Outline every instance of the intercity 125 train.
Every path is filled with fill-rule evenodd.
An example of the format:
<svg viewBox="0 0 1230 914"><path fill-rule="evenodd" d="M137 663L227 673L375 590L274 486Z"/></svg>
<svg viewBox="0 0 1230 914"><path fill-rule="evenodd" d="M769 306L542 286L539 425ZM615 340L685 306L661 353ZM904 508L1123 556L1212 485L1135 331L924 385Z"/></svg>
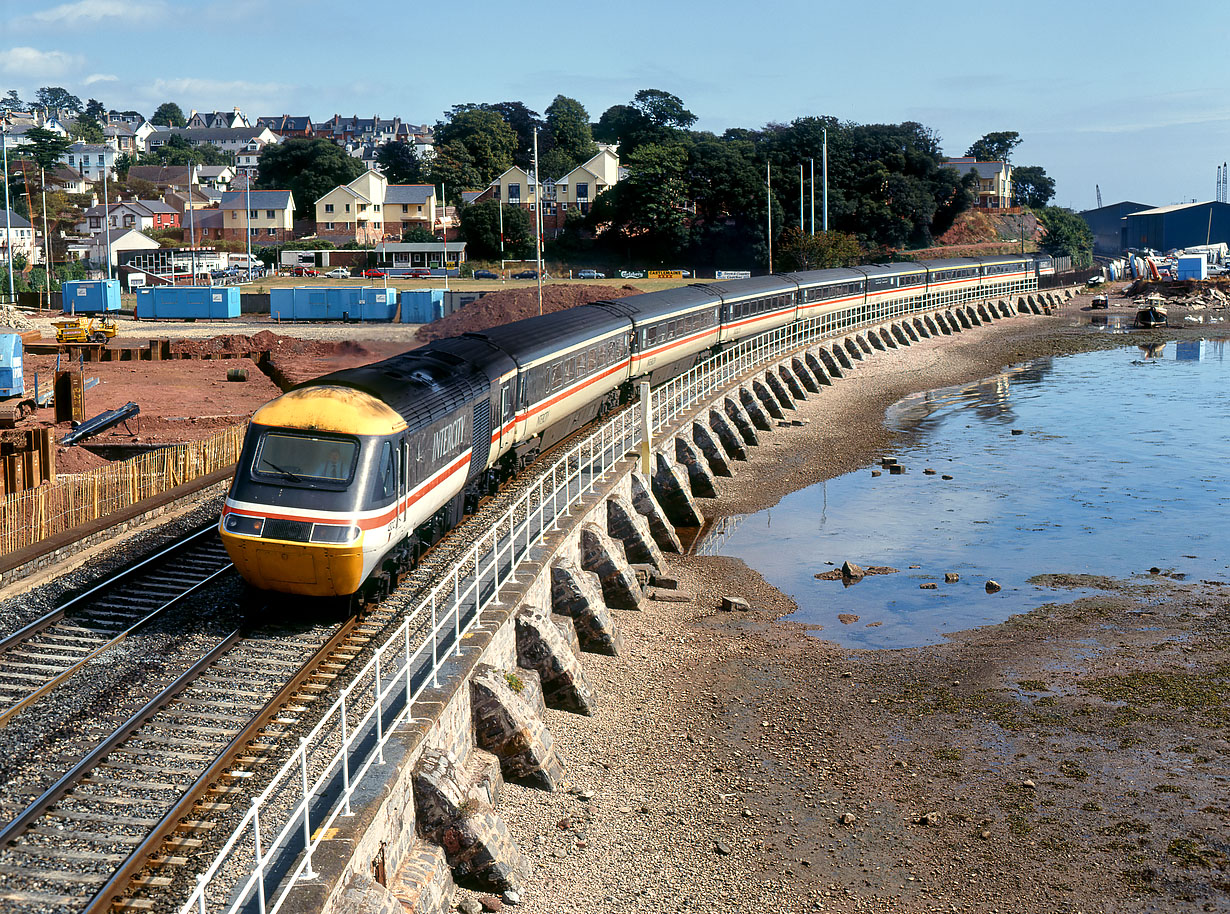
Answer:
<svg viewBox="0 0 1230 914"><path fill-rule="evenodd" d="M1050 258L1040 255L873 265L714 282L601 301L435 342L386 360L306 381L262 407L253 415L220 520L221 537L240 575L257 588L313 596L357 596L371 601L383 598L394 579L516 468L629 397L636 380L664 381L721 347L799 320L819 318L824 329L865 324L950 305L1029 290L1054 270Z"/></svg>

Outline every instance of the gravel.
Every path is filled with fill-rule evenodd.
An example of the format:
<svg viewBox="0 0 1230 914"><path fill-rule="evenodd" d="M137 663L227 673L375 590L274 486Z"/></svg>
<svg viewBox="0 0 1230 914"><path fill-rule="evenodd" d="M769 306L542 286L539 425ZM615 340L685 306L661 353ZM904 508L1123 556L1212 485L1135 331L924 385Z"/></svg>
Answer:
<svg viewBox="0 0 1230 914"><path fill-rule="evenodd" d="M1097 698L1105 675L1164 666L1212 676L1230 660L1230 611L1221 589L1156 581L1126 597L1050 607L925 648L872 652L843 649L782 618L794 609L792 602L735 559L669 555L667 573L697 599L687 604L647 601L640 612L619 612L627 649L619 658L587 654L583 660L599 706L591 719L549 710L546 720L568 765L568 787L593 792L588 803L567 789L551 794L510 783L498 810L537 865L520 909L528 912L735 911L1224 911L1224 847L1225 729L1198 730L1180 705L1150 705L1125 729L1120 706ZM904 442L881 424L885 408L907 393L976 380L1014 361L1123 344L1123 339L1088 330L1079 298L1056 315L1007 321L876 357L799 408L808 425L770 431L732 479L718 479L719 499L700 503L709 518L761 510L801 486L866 466ZM1054 693L1033 702L1018 699L1017 681L1046 679ZM1173 611L1126 623L1136 598L1177 608ZM748 600L750 612L720 613L724 595ZM1192 848L1188 863L1175 860L1176 849ZM1210 717L1226 713L1224 690Z"/></svg>

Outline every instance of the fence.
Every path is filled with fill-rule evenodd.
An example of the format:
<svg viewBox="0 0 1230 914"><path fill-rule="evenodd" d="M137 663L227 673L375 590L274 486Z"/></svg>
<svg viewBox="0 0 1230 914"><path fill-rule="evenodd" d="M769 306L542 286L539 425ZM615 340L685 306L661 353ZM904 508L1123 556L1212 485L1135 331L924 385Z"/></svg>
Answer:
<svg viewBox="0 0 1230 914"><path fill-rule="evenodd" d="M415 605L348 685L251 804L180 910L180 914L257 910L261 914L278 911L297 880L317 878L312 858L339 817L351 815L351 800L373 767L383 765L385 748L392 734L412 717L413 704L426 688L437 687L441 664L458 652L462 640L485 607L498 600L502 586L570 508L610 476L640 443L641 404L637 403L609 419L540 472L536 481L454 562L442 581ZM665 432L693 405L709 400L748 373L814 341L931 309L922 297L874 306L860 305L791 324L733 346L651 392L651 435ZM1030 278L1020 291L1034 292L1037 283Z"/></svg>
<svg viewBox="0 0 1230 914"><path fill-rule="evenodd" d="M0 555L6 555L77 527L130 507L141 501L236 463L245 429L235 426L200 441L169 446L78 474L68 475L34 489L13 493L0 500Z"/></svg>

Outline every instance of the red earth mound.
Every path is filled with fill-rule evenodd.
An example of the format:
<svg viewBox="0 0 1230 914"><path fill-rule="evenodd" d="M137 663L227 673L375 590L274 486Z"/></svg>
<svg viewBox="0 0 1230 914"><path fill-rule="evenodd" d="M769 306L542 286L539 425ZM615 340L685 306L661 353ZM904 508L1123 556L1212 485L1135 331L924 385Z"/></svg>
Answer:
<svg viewBox="0 0 1230 914"><path fill-rule="evenodd" d="M501 325L539 314L538 293L535 287L495 291L454 313L421 328L418 332L416 342L424 343L432 340L459 335ZM639 290L629 286L562 284L543 285L542 314L559 311L596 301L638 294Z"/></svg>

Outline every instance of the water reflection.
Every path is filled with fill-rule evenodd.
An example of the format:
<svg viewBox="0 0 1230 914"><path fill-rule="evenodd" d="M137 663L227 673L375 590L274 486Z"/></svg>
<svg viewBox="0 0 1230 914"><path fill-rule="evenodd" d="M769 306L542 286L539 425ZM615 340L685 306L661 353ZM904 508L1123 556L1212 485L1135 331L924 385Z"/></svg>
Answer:
<svg viewBox="0 0 1230 914"><path fill-rule="evenodd" d="M1225 343L1217 342L1126 348L1021 364L979 383L912 396L893 407L887 421L914 442L896 455L907 472L873 477L865 469L788 496L773 511L727 521L704 540L702 550L740 557L800 604L797 620L824 627L819 636L853 646L893 647L936 642L947 632L996 621L1051 600L1070 600L1073 594L1033 586L1027 579L1043 572L1125 577L1155 566L1197 577L1227 579L1227 557L1219 532L1230 523L1230 499L1225 486L1219 444L1230 429L1230 393L1223 374ZM848 590L814 576L846 561L899 568L899 573L870 577ZM1004 591L989 596L983 588L988 577L1000 582Z"/></svg>

